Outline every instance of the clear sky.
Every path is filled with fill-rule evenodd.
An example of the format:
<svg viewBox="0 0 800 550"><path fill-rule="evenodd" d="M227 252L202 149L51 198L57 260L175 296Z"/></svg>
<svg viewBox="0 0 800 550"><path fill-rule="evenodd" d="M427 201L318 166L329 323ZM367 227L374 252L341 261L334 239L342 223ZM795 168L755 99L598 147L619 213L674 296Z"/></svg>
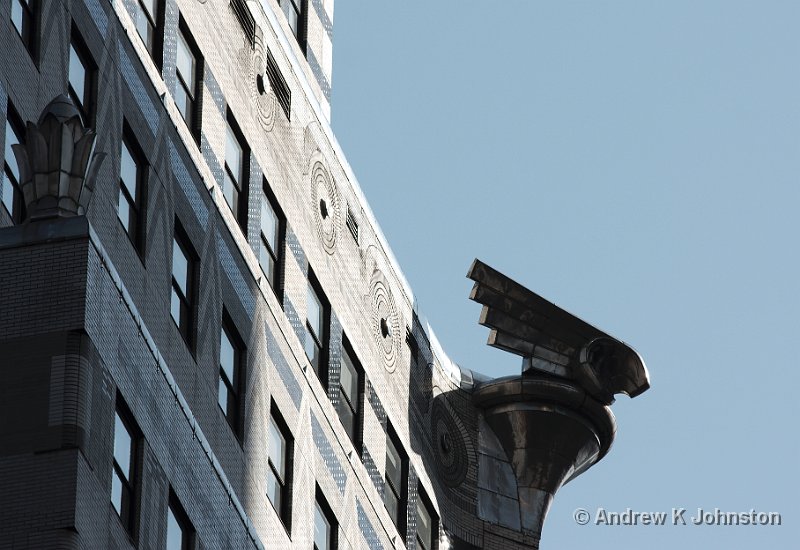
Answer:
<svg viewBox="0 0 800 550"><path fill-rule="evenodd" d="M543 548L766 549L798 548L800 537L800 431L798 427L800 270L798 206L800 194L800 2L716 0L540 1L336 1L334 23L333 128L424 312L451 358L464 367L496 376L519 371L517 358L484 345L489 331L477 324L480 307L467 299L471 284L464 275L476 256L550 300L636 347L650 368L652 389L634 400L621 396L613 408L618 420L617 440L607 458L560 491L543 530ZM595 517L598 511L670 512L685 507L688 526L578 526L572 517L579 506ZM692 526L689 520L698 510L781 512L782 527Z"/></svg>

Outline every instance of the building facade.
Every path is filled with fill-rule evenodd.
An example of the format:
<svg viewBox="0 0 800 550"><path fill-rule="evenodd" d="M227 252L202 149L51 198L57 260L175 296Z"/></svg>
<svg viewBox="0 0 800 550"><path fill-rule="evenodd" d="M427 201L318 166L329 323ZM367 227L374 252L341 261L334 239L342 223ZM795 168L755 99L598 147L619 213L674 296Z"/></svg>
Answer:
<svg viewBox="0 0 800 550"><path fill-rule="evenodd" d="M507 445L508 434L492 420L499 407L516 400L491 393L500 387L452 364L415 311L413 297L329 128L333 0L7 0L0 4L0 112L3 170L0 215L0 507L0 548L306 549L361 548L537 548L546 506L560 484L601 458L613 437L613 417L587 412L591 443L550 489L533 489L518 469L532 462ZM63 190L74 184L79 193L67 200ZM59 190L48 196L46 180Z"/></svg>

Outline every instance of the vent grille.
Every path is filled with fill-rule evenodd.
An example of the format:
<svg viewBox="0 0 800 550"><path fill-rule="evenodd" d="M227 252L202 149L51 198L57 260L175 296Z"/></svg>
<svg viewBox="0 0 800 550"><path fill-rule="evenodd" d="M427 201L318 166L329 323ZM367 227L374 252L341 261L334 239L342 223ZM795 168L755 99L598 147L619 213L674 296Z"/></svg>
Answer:
<svg viewBox="0 0 800 550"><path fill-rule="evenodd" d="M359 227L357 222L352 212L348 206L346 216L346 224L356 243L359 243Z"/></svg>
<svg viewBox="0 0 800 550"><path fill-rule="evenodd" d="M250 43L251 47L254 47L255 43L255 37L256 27L254 18L246 4L246 0L230 0L230 5Z"/></svg>
<svg viewBox="0 0 800 550"><path fill-rule="evenodd" d="M270 51L267 51L267 62L266 71L271 87L277 98L288 120L290 120L291 102L291 92L274 59Z"/></svg>

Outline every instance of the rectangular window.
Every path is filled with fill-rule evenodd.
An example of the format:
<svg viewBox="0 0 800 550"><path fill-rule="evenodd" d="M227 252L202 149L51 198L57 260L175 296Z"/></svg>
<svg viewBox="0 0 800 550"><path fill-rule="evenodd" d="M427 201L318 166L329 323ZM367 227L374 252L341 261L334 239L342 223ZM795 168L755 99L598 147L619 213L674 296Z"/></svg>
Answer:
<svg viewBox="0 0 800 550"><path fill-rule="evenodd" d="M177 81L175 89L175 103L182 116L195 139L199 144L200 130L200 113L199 102L202 78L203 61L196 44L191 36L183 19L181 17L177 37L177 50L176 71Z"/></svg>
<svg viewBox="0 0 800 550"><path fill-rule="evenodd" d="M124 125L123 137L121 145L119 191L118 202L118 217L137 251L142 254L141 248L143 231L142 225L144 212L142 208L144 200L144 182L146 170L141 151L132 136L132 132Z"/></svg>
<svg viewBox="0 0 800 550"><path fill-rule="evenodd" d="M151 56L156 59L159 36L159 27L158 23L160 15L160 0L134 0L135 6L135 13L134 17L135 21L135 25L138 32Z"/></svg>
<svg viewBox="0 0 800 550"><path fill-rule="evenodd" d="M229 109L227 116L223 193L228 204L242 229L246 232L247 216L247 194L249 178L249 149L245 144L243 136Z"/></svg>
<svg viewBox="0 0 800 550"><path fill-rule="evenodd" d="M325 388L327 388L328 378L328 353L330 310L330 306L322 293L318 282L309 268L308 277L306 320L306 334L305 348L306 354L315 372Z"/></svg>
<svg viewBox="0 0 800 550"><path fill-rule="evenodd" d="M236 436L240 436L242 427L240 422L241 406L240 394L242 371L245 356L243 343L234 326L232 320L224 310L220 342L218 402Z"/></svg>
<svg viewBox="0 0 800 550"><path fill-rule="evenodd" d="M30 54L34 55L34 45L36 33L35 27L36 23L35 15L38 10L37 0L11 0L11 21L17 31Z"/></svg>
<svg viewBox="0 0 800 550"><path fill-rule="evenodd" d="M282 259L285 230L285 218L268 186L267 180L264 178L260 222L260 239L259 262L272 287L280 301L281 297L281 279Z"/></svg>
<svg viewBox="0 0 800 550"><path fill-rule="evenodd" d="M338 545L338 524L332 510L318 485L316 491L314 518L314 550L336 550Z"/></svg>
<svg viewBox="0 0 800 550"><path fill-rule="evenodd" d="M69 50L68 77L68 88L69 94L82 116L84 124L88 126L92 126L93 92L93 76L96 68L86 45L78 30L73 27Z"/></svg>
<svg viewBox="0 0 800 550"><path fill-rule="evenodd" d="M167 512L167 525L166 550L190 550L193 546L194 530L184 509L171 489L170 490Z"/></svg>
<svg viewBox="0 0 800 550"><path fill-rule="evenodd" d="M127 408L118 396L115 415L111 497L111 501L120 518L125 529L132 535L135 521L135 515L134 506L136 494L136 467L139 433Z"/></svg>
<svg viewBox="0 0 800 550"><path fill-rule="evenodd" d="M409 349L410 361L410 367L412 373L416 372L416 368L418 367L419 357L419 347L415 337L414 337L410 328L406 326L406 343Z"/></svg>
<svg viewBox="0 0 800 550"><path fill-rule="evenodd" d="M24 126L21 119L14 109L9 99L7 106L4 142L4 160L1 203L8 212L13 222L19 224L24 218L24 204L19 180L20 174L16 159L12 149L12 145L22 143L24 134Z"/></svg>
<svg viewBox="0 0 800 550"><path fill-rule="evenodd" d="M193 340L192 327L195 290L194 290L197 266L196 256L180 223L176 219L172 255L172 278L171 311L172 317L189 348L193 349Z"/></svg>
<svg viewBox="0 0 800 550"><path fill-rule="evenodd" d="M303 52L305 55L306 49L306 33L305 8L306 0L280 0L280 4L285 6L283 10L287 18L289 25Z"/></svg>
<svg viewBox="0 0 800 550"><path fill-rule="evenodd" d="M417 534L416 532L417 548L420 550L438 550L438 539L439 519L431 502L421 485L419 483L416 511L417 520L416 524Z"/></svg>
<svg viewBox="0 0 800 550"><path fill-rule="evenodd" d="M340 397L337 409L339 417L351 440L360 454L361 424L360 403L364 388L364 378L363 371L347 339L343 337L343 343L339 391Z"/></svg>
<svg viewBox="0 0 800 550"><path fill-rule="evenodd" d="M266 484L267 488L267 496L281 519L288 533L290 531L291 495L291 483L293 451L293 440L289 432L288 427L273 401L271 409L268 438L268 467Z"/></svg>
<svg viewBox="0 0 800 550"><path fill-rule="evenodd" d="M401 536L405 537L406 519L408 460L397 435L387 420L386 445L386 458L384 482L384 503Z"/></svg>

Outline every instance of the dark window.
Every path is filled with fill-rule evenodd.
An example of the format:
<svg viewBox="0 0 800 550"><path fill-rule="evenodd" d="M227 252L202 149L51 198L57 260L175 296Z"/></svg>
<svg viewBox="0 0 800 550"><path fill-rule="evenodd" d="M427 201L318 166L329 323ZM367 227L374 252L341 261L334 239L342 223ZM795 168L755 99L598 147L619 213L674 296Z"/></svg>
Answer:
<svg viewBox="0 0 800 550"><path fill-rule="evenodd" d="M420 550L438 550L438 539L439 519L431 503L420 483L418 486L418 495L416 509L416 514L417 520L416 525L417 533L416 531L417 548Z"/></svg>
<svg viewBox="0 0 800 550"><path fill-rule="evenodd" d="M151 56L155 58L158 35L158 24L160 4L160 0L135 0L135 7L136 13L134 17L136 25L136 29L141 37Z"/></svg>
<svg viewBox="0 0 800 550"><path fill-rule="evenodd" d="M77 30L73 28L69 51L68 76L68 88L69 94L82 116L84 123L88 126L92 126L93 102L93 77L96 68L83 39Z"/></svg>
<svg viewBox="0 0 800 550"><path fill-rule="evenodd" d="M227 313L223 310L223 320L221 332L219 366L218 402L235 434L239 436L241 432L240 414L241 410L240 390L242 383L242 372L245 354L242 341L235 329L232 321Z"/></svg>
<svg viewBox="0 0 800 550"><path fill-rule="evenodd" d="M192 324L193 320L194 292L197 264L196 257L185 233L177 220L176 220L172 254L172 277L171 314L180 332L188 346L192 349L193 343Z"/></svg>
<svg viewBox="0 0 800 550"><path fill-rule="evenodd" d="M305 55L306 49L306 13L305 15L306 0L280 0L280 4L284 7L284 12L294 35L300 45L303 52Z"/></svg>
<svg viewBox="0 0 800 550"><path fill-rule="evenodd" d="M132 534L134 529L135 515L134 505L136 497L136 467L139 433L127 408L118 396L115 416L112 481L111 492L111 501L121 520L126 530Z"/></svg>
<svg viewBox="0 0 800 550"><path fill-rule="evenodd" d="M267 51L267 57L266 72L270 85L278 100L286 116L287 120L290 120L291 104L291 91L288 86L278 67L276 62L270 51Z"/></svg>
<svg viewBox="0 0 800 550"><path fill-rule="evenodd" d="M166 550L190 550L193 546L194 530L183 508L172 490L170 490L167 512L167 527Z"/></svg>
<svg viewBox="0 0 800 550"><path fill-rule="evenodd" d="M328 375L327 371L328 363L329 324L330 316L330 306L322 293L318 282L309 268L308 279L306 317L306 331L305 348L306 354L323 386L327 388Z"/></svg>
<svg viewBox="0 0 800 550"><path fill-rule="evenodd" d="M269 188L266 179L264 179L260 223L260 239L259 262L272 287L280 301L281 295L280 290L283 246L285 231L285 218Z"/></svg>
<svg viewBox="0 0 800 550"><path fill-rule="evenodd" d="M203 61L196 44L191 36L185 23L181 17L177 37L177 52L176 69L177 83L175 89L175 102L182 116L195 139L199 143L200 127L200 95L202 76Z"/></svg>
<svg viewBox="0 0 800 550"><path fill-rule="evenodd" d="M38 5L37 0L11 0L11 21L29 52L33 56L36 31L35 27L36 23L35 15L38 10Z"/></svg>
<svg viewBox="0 0 800 550"><path fill-rule="evenodd" d="M135 247L141 254L143 229L144 213L143 208L146 167L140 150L127 127L125 125L121 147L119 191L118 202L118 217Z"/></svg>
<svg viewBox="0 0 800 550"><path fill-rule="evenodd" d="M238 126L229 110L227 114L226 141L224 172L223 193L228 204L242 229L246 231L247 215L247 194L249 178L249 150Z"/></svg>
<svg viewBox="0 0 800 550"><path fill-rule="evenodd" d="M406 519L407 489L408 459L392 426L387 421L386 446L386 460L384 482L384 503L401 536L405 537Z"/></svg>
<svg viewBox="0 0 800 550"><path fill-rule="evenodd" d="M288 532L290 531L291 495L291 480L292 468L293 440L289 432L288 427L273 402L271 409L268 438L267 496L281 519Z"/></svg>
<svg viewBox="0 0 800 550"><path fill-rule="evenodd" d="M7 105L4 144L4 162L2 188L2 203L14 223L20 223L24 218L24 203L20 186L20 172L11 145L23 143L24 127L20 118L9 101Z"/></svg>
<svg viewBox="0 0 800 550"><path fill-rule="evenodd" d="M318 485L316 490L314 524L314 550L336 550L338 545L338 524L332 510Z"/></svg>
<svg viewBox="0 0 800 550"><path fill-rule="evenodd" d="M353 443L360 453L361 423L360 409L364 387L364 378L363 371L348 341L343 337L341 369L339 385L340 395L337 411L341 421Z"/></svg>
<svg viewBox="0 0 800 550"><path fill-rule="evenodd" d="M406 331L406 342L408 346L409 350L410 360L410 367L412 373L416 372L420 357L419 356L419 347L417 342L410 329L407 326Z"/></svg>

